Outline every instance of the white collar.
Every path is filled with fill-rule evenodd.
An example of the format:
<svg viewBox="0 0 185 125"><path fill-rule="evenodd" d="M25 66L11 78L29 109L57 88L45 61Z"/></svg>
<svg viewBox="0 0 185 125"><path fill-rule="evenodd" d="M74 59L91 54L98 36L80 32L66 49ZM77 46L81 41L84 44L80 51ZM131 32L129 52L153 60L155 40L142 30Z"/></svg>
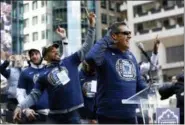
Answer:
<svg viewBox="0 0 185 125"><path fill-rule="evenodd" d="M40 69L43 68L44 65L43 64L37 65L36 65L31 62L30 61L31 66L29 66L36 69Z"/></svg>

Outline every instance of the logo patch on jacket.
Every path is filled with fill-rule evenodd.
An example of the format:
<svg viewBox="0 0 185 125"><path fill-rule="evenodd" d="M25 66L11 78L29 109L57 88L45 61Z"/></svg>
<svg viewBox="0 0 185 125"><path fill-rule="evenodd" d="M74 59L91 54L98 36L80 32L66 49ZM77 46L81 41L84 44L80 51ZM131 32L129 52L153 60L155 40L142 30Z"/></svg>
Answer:
<svg viewBox="0 0 185 125"><path fill-rule="evenodd" d="M60 72L57 66L55 69L54 67L48 75L48 79L49 83L53 85L54 86L62 85L63 84L61 80L60 79L57 74L62 71L64 71L68 76L68 71L65 67L61 67L61 71Z"/></svg>
<svg viewBox="0 0 185 125"><path fill-rule="evenodd" d="M39 72L37 75L36 73L33 77L33 79L34 85L36 83L39 77Z"/></svg>
<svg viewBox="0 0 185 125"><path fill-rule="evenodd" d="M136 71L134 63L132 61L124 59L118 59L116 63L116 70L117 72L121 78L122 79L127 81L136 80Z"/></svg>

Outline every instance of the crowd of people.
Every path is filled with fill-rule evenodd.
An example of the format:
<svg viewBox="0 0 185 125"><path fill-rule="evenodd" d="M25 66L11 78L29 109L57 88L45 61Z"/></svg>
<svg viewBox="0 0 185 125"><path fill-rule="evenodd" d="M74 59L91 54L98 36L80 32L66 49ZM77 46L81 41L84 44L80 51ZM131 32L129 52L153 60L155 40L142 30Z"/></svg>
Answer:
<svg viewBox="0 0 185 125"><path fill-rule="evenodd" d="M108 29L108 33L94 44L95 34L95 29L96 17L94 13L89 13L88 18L89 22L89 26L86 39L81 48L76 53L70 54L65 47L68 45L66 33L65 29L58 27L56 31L61 38L61 44L52 44L43 48L42 53L37 49L31 48L28 52L29 60L27 60L28 66L24 67L22 63L15 58L11 60L10 55L6 54L6 59L0 67L0 73L7 79L8 87L6 92L7 96L7 109L12 112L12 122L20 124L78 124L83 123L98 124L142 124L143 122L138 122L136 112L138 105L134 104L122 104L121 100L126 99L149 86L150 79L146 77L149 70L157 70L158 49L160 42L158 39L154 42L154 46L153 53L151 57L151 63L145 62L138 63L135 57L129 49L129 44L131 37L131 31L125 22L117 22L112 24ZM177 82L170 87L163 86L159 88L162 100L174 94L177 94L177 107L179 107L182 115L184 114L184 109L182 103L184 107L184 94L182 94L184 91L184 75L182 74L177 76ZM63 53L59 54L58 47L63 46ZM46 64L42 63L46 60ZM169 91L168 95L165 91Z"/></svg>

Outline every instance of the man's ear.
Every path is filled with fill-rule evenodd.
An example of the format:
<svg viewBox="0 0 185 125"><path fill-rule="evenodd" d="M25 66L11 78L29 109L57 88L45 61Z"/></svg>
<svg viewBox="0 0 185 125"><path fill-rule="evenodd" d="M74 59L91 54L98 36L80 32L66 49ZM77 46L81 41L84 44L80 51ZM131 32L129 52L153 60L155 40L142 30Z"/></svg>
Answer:
<svg viewBox="0 0 185 125"><path fill-rule="evenodd" d="M43 57L44 60L48 60L48 56L46 54L45 57Z"/></svg>
<svg viewBox="0 0 185 125"><path fill-rule="evenodd" d="M117 35L116 34L112 34L111 37L114 39L112 40L116 40L117 39Z"/></svg>

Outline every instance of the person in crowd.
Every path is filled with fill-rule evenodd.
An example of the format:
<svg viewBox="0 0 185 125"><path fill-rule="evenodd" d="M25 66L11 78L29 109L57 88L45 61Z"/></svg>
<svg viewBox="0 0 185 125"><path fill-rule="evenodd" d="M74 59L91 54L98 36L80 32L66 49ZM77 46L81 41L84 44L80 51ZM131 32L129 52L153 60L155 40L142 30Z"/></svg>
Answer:
<svg viewBox="0 0 185 125"><path fill-rule="evenodd" d="M97 92L96 103L97 109L96 113L98 118L98 123L103 124L132 124L136 123L135 117L137 116L135 112L137 105L133 104L122 104L122 99L127 99L146 87L146 85L141 78L141 74L139 69L138 64L133 54L129 50L129 42L131 38L131 32L125 22L118 22L111 25L109 29L110 33L98 41L90 51L85 59L88 64L96 69L97 73L97 85L98 83Z"/></svg>
<svg viewBox="0 0 185 125"><path fill-rule="evenodd" d="M26 96L30 93L34 86L38 78L40 73L43 69L44 65L42 65L42 59L40 51L37 49L33 48L29 50L28 53L30 60L29 59L30 64L27 68L23 70L20 76L17 89L17 99L19 103L20 103L25 100ZM30 123L30 124L37 123L41 123L46 121L47 115L49 110L48 107L48 103L47 96L48 96L46 91L44 91L44 92L38 103L33 106L23 110L23 112L24 116L20 122L21 123L27 124Z"/></svg>
<svg viewBox="0 0 185 125"><path fill-rule="evenodd" d="M29 64L28 68L26 68L26 70L22 72L19 83L17 91L18 91L17 97L19 101L19 103L21 103L31 91L33 88L35 83L39 76L39 74L43 69L44 68L43 61L41 54L39 50L33 48L28 51L28 53L30 60L28 60ZM47 119L46 120L49 111L48 106L48 97L46 90L40 99L40 100L37 104L27 109L23 110L23 114L26 116L22 119L21 123L29 123L31 124L36 123L45 123ZM68 50L69 50L68 46L68 42L65 36L66 32L64 28L58 27L56 31L61 36L62 40L60 43L60 45L63 51L63 57L60 58L63 58L69 56L69 54ZM32 75L29 74L31 73Z"/></svg>
<svg viewBox="0 0 185 125"><path fill-rule="evenodd" d="M95 35L95 14L91 13L88 16L88 18L90 23L90 27L89 27L86 40L79 51L61 60L60 59L59 53L57 49L58 49L59 45L57 44L49 45L48 47L44 47L42 53L43 57L47 62L47 64L43 71L41 72L39 77L36 83L34 88L31 92L26 98L23 102L19 103L14 113L14 120L20 120L21 116L21 111L24 109L29 107L37 102L38 102L39 98L42 94L44 90L47 90L48 94L49 108L50 109L47 123L80 123L80 118L77 109L81 108L83 105L83 99L80 85L78 69L79 64L84 60L86 54L90 49L93 44Z"/></svg>
<svg viewBox="0 0 185 125"><path fill-rule="evenodd" d="M79 109L80 115L83 120L88 123L93 124L97 123L96 118L96 112L95 101L96 97L95 99L97 84L97 78L95 70L88 66L89 65L85 63L85 60L82 64L82 67L79 74L82 90L83 97L84 101L84 107L83 107Z"/></svg>
<svg viewBox="0 0 185 125"><path fill-rule="evenodd" d="M153 49L152 56L150 58L151 62L152 63L148 62L141 61L139 64L140 71L142 75L142 77L146 82L147 83L151 82L150 81L149 70L154 71L158 70L160 67L158 64L158 50L160 43L160 41L157 37L156 40L155 40Z"/></svg>
<svg viewBox="0 0 185 125"><path fill-rule="evenodd" d="M12 55L7 52L6 53L6 60L0 66L0 72L7 80L7 84L6 88L4 92L4 95L6 95L4 99L6 100L4 100L7 104L7 106L6 106L8 110L5 110L6 114L6 119L8 122L12 122L13 121L12 116L18 102L16 98L16 93L17 93L16 89L18 84L18 80L21 73L23 67L23 63L22 58L18 58L21 56L17 55Z"/></svg>
<svg viewBox="0 0 185 125"><path fill-rule="evenodd" d="M7 82L8 84L6 93L8 98L7 103L7 107L9 111L14 111L14 108L15 110L17 104L18 104L16 97L16 90L18 82L19 76L20 76L23 65L23 63L22 59L15 55L12 55L8 53L6 53L6 60L3 62L4 63L0 65L0 72L7 80ZM10 66L10 61L12 64L12 66Z"/></svg>

